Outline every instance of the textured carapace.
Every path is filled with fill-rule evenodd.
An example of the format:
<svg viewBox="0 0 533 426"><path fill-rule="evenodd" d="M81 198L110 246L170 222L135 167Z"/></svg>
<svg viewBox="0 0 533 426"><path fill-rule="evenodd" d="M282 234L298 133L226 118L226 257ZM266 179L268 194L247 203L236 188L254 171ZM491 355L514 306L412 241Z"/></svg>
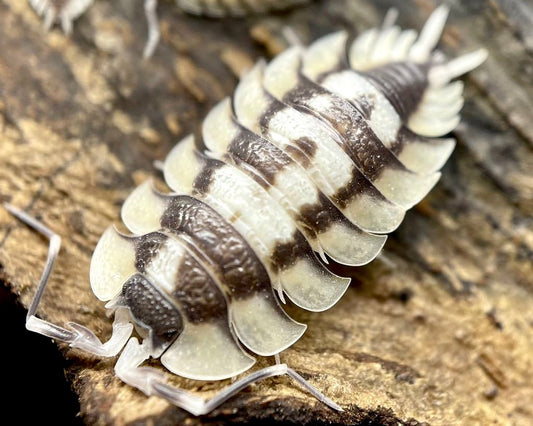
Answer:
<svg viewBox="0 0 533 426"><path fill-rule="evenodd" d="M407 209L419 202L438 181L440 169L455 147L453 138L437 138L452 131L459 121L463 84L449 81L481 64L487 53L481 50L449 61L434 52L448 13L442 6L433 13L419 36L412 30L402 31L390 20L381 28L369 30L352 41L344 31L321 38L306 49L294 45L267 65L260 61L241 80L234 95L217 104L205 119L199 137L190 136L179 142L164 161L164 178L173 192L166 195L155 190L149 181L130 194L122 209L122 219L133 235L121 235L112 226L101 237L91 263L91 283L94 294L112 309L127 308L141 335L151 340L152 353L173 373L189 378L213 380L231 377L250 368L255 361L240 345L259 355L275 355L298 341L307 327L291 319L280 305L286 297L305 310L324 311L336 303L346 290L350 279L335 275L326 267L328 257L343 265L364 265L378 256L388 234L399 225Z"/></svg>
<svg viewBox="0 0 533 426"><path fill-rule="evenodd" d="M368 30L353 40L343 31L321 38L309 47L293 46L267 65L261 60L242 78L233 96L223 100L210 111L197 136L188 136L172 150L163 164L164 178L173 192L166 195L155 190L150 182L141 185L126 199L121 216L131 235L121 234L112 227L105 231L94 252L90 270L91 289L114 315L112 336L103 343L88 327L72 322L65 328L37 317L37 311L60 247L60 236L26 213L5 203L7 210L50 240L47 261L26 318L26 328L99 357L119 356L115 366L117 377L148 395L157 395L196 415L206 414L245 387L271 376L286 374L321 401L336 410L343 410L296 372L281 362L241 377L208 400L172 385L160 368L144 365L149 358L157 358L172 373L199 380L218 380L235 376L251 368L255 361L251 354L276 355L300 339L307 326L293 320L282 307L286 297L305 310L324 311L336 303L346 290L350 280L333 274L327 267L329 259L348 266L366 265L380 252L388 233L398 227L407 209L420 201L439 179L439 171L456 144L452 138L439 138L456 128L462 103L462 83L450 81L481 64L487 54L483 49L448 61L442 53L434 52L447 17L447 7L437 7L418 36L413 30L402 31L394 25L395 13L388 13L382 28ZM156 0L144 0L149 22L153 23ZM158 42L153 32L147 45L148 51Z"/></svg>

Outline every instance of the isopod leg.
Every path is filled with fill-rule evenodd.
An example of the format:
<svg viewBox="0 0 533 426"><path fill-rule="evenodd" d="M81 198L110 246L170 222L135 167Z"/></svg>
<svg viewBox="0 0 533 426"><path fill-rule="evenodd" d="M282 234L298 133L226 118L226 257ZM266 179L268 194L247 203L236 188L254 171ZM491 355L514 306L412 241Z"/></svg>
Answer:
<svg viewBox="0 0 533 426"><path fill-rule="evenodd" d="M320 401L332 408L338 411L344 411L340 406L324 395L320 392L295 371L288 367L286 373L288 375L296 381L307 390L316 398ZM280 365L285 365L284 363Z"/></svg>
<svg viewBox="0 0 533 426"><path fill-rule="evenodd" d="M296 46L303 47L304 47L304 44L298 35L294 30L294 29L288 26L284 26L282 29L282 34L285 39L288 43L290 47Z"/></svg>
<svg viewBox="0 0 533 426"><path fill-rule="evenodd" d="M160 40L160 31L159 24L156 11L157 5L157 0L145 0L144 5L148 28L148 38L144 50L143 55L145 59L151 57Z"/></svg>
<svg viewBox="0 0 533 426"><path fill-rule="evenodd" d="M164 378L163 372L151 367L139 367L143 362L150 358L152 350L150 342L145 339L141 345L136 338L131 338L119 358L115 367L115 371L118 377L126 383L144 392L145 394L159 396L197 416L207 414L249 385L270 377L287 374L299 383L319 400L335 410L343 411L341 407L322 394L302 377L285 364L278 364L262 369L236 381L210 399L206 400L169 384Z"/></svg>
<svg viewBox="0 0 533 426"><path fill-rule="evenodd" d="M92 354L100 356L114 356L121 350L132 333L133 325L129 322L127 312L123 309L118 309L115 313L112 336L107 342L102 343L91 330L77 323L68 323L70 330L38 318L36 312L42 298L56 259L60 249L61 241L60 237L36 219L24 212L4 202L5 208L17 218L49 239L49 248L46 263L35 294L26 317L26 329L38 333L59 341L67 343L72 347L84 350Z"/></svg>

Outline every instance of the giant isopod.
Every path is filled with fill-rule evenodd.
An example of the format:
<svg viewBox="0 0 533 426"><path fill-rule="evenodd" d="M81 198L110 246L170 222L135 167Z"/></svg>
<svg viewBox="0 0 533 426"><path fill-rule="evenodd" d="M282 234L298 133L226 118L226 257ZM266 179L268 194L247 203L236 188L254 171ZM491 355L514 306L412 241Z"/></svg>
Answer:
<svg viewBox="0 0 533 426"><path fill-rule="evenodd" d="M124 235L111 226L102 235L91 260L90 281L93 292L114 315L112 338L103 344L89 329L75 323L66 329L38 318L36 312L59 248L59 237L44 225L12 206L6 206L12 213L50 238L49 258L28 315L26 328L104 358L120 354L114 370L121 380L149 395L157 395L196 415L206 414L250 383L275 375L287 374L332 408L343 409L286 365L278 363L241 378L208 401L170 385L161 368L142 366L149 358L158 359L169 372L187 378L212 381L234 377L249 370L255 363L254 355L275 356L295 343L303 334L307 326L292 319L281 306L286 297L303 309L319 312L331 308L344 294L350 281L329 271L328 260L353 267L371 262L381 250L388 234L399 226L406 211L420 201L438 181L441 168L454 149L455 140L446 136L457 126L463 102L463 83L451 80L479 66L487 55L483 49L449 60L435 50L449 11L444 5L434 11L418 36L414 30L401 31L389 14L382 27L368 30L352 40L342 31L320 38L308 47L294 45L267 64L260 60L240 81L233 96L220 101L208 114L198 135L185 137L168 155L161 168L171 192L161 194L148 181L135 189L122 206L122 220L132 234Z"/></svg>

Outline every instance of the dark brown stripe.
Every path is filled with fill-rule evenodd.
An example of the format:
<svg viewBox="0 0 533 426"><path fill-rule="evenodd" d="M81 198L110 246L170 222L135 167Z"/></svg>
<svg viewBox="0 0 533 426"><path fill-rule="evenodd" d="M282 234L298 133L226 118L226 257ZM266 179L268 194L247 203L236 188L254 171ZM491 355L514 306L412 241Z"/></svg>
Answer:
<svg viewBox="0 0 533 426"><path fill-rule="evenodd" d="M240 158L230 153L226 153L223 157L224 162L225 162L229 165L233 166L242 171L250 178L253 180L263 188L268 191L272 186L268 179L262 175L255 169L243 160Z"/></svg>
<svg viewBox="0 0 533 426"><path fill-rule="evenodd" d="M306 154L308 158L313 158L315 154L317 149L317 145L316 142L307 137L303 137L292 141L299 148Z"/></svg>
<svg viewBox="0 0 533 426"><path fill-rule="evenodd" d="M273 96L267 91L263 89L264 96L268 103L268 107L259 120L259 126L263 133L263 134L268 133L269 124L272 119L278 112L283 110L288 106Z"/></svg>
<svg viewBox="0 0 533 426"><path fill-rule="evenodd" d="M157 348L168 347L179 335L183 329L183 323L180 312L176 308L147 278L140 274L135 274L127 280L122 289L122 293L123 301L130 310L131 314L135 319L136 323L147 329L152 331L151 336L153 345Z"/></svg>
<svg viewBox="0 0 533 426"><path fill-rule="evenodd" d="M284 148L286 153L292 158L306 168L310 165L317 148L316 142L306 137L304 137L297 140L290 140L297 147L289 146ZM267 135L270 127L269 123L275 115L279 112L292 107L272 96L268 91L264 90L264 95L268 100L268 108L260 118L259 124L262 131L263 135Z"/></svg>
<svg viewBox="0 0 533 426"><path fill-rule="evenodd" d="M284 148L287 155L288 155L295 161L299 164L306 169L310 167L312 163L312 158L309 157L300 149L291 145L289 145Z"/></svg>
<svg viewBox="0 0 533 426"><path fill-rule="evenodd" d="M183 309L188 320L193 323L199 323L219 320L228 318L228 309L226 300L221 290L201 265L191 255L185 254L179 267L179 276L176 277L176 288L172 295L176 298Z"/></svg>
<svg viewBox="0 0 533 426"><path fill-rule="evenodd" d="M317 203L304 205L300 210L300 221L308 228L319 234L326 231L333 224L338 223L342 223L346 226L353 226L346 218L321 191L319 194L319 200Z"/></svg>
<svg viewBox="0 0 533 426"><path fill-rule="evenodd" d="M336 193L331 197L334 202L342 208L346 207L348 203L359 195L364 194L369 196L377 200L388 203L386 199L374 186L364 174L354 165L353 174L351 180L343 187L338 189ZM317 142L307 138L303 138L297 143L300 148L292 146L288 146L284 148L285 152L295 161L306 169L310 167L317 148ZM269 123L273 116L278 112L288 108L294 108L275 98L269 93L265 91L265 95L269 100L269 107L265 113L261 118L260 125L264 132L268 134ZM296 108L299 112L304 114L309 112L305 109ZM367 111L372 107L367 101L364 107ZM314 118L321 120L319 116ZM320 89L321 86L314 85Z"/></svg>
<svg viewBox="0 0 533 426"><path fill-rule="evenodd" d="M261 174L269 183L273 185L277 174L281 172L287 165L291 163L291 159L278 148L269 141L241 126L238 122L234 122L239 128L239 132L228 147L228 151L235 157L248 164L261 173Z"/></svg>
<svg viewBox="0 0 533 426"><path fill-rule="evenodd" d="M378 177L385 167L400 169L404 169L404 167L378 138L367 123L361 111L354 105L354 101L347 101L313 82L302 75L296 88L287 94L283 100L302 112L313 115L327 123L341 135L343 143L339 144L364 174L367 178L373 181ZM311 100L317 96L326 96L331 99L327 109L317 110L316 105L311 105ZM368 110L368 104L363 107Z"/></svg>
<svg viewBox="0 0 533 426"><path fill-rule="evenodd" d="M404 122L416 109L428 85L427 75L428 71L428 64L416 64L412 62L399 62L397 63L390 63L380 67L375 68L367 72L360 73L376 87L389 100Z"/></svg>
<svg viewBox="0 0 533 426"><path fill-rule="evenodd" d="M206 194L209 190L209 186L211 185L214 173L220 168L224 166L224 162L217 160L209 159L199 152L196 152L196 157L203 165L201 172L195 177L193 184L193 194Z"/></svg>
<svg viewBox="0 0 533 426"><path fill-rule="evenodd" d="M221 317L227 309L225 299L217 285L197 261L189 254L185 254L178 269L180 275L176 277L176 291L168 296L174 297L183 309L183 313L189 321L198 323L203 321ZM136 267L141 273L145 272L147 267L158 254L160 249L165 243L170 238L159 232L154 232L136 238L135 243L136 258L135 263ZM158 299L152 290L147 290L144 295L139 293L148 285L140 279L136 279L133 286L124 297L142 299L147 297L154 301ZM158 328L156 314L141 312L142 306L136 306L142 302L131 300L128 304L131 309L135 309L140 312L137 319L153 328Z"/></svg>
<svg viewBox="0 0 533 426"><path fill-rule="evenodd" d="M296 165L295 161L269 141L243 127L238 122L233 123L239 127L240 131L230 145L228 151L254 169L251 173L262 175L270 185L275 186L275 177L289 164ZM304 225L306 229L316 234L326 231L334 223L348 221L342 214L324 194L317 189L319 199L317 203L304 205L298 213L298 221ZM307 138L303 138L298 141L298 145L308 156L313 157L317 147L315 142ZM242 167L242 163L237 165Z"/></svg>
<svg viewBox="0 0 533 426"><path fill-rule="evenodd" d="M350 181L344 186L338 189L335 194L331 197L336 204L341 208L345 208L349 203L360 195L366 195L372 198L385 203L389 203L386 199L368 180L356 167L352 171L352 175Z"/></svg>
<svg viewBox="0 0 533 426"><path fill-rule="evenodd" d="M271 258L271 265L276 270L283 270L293 266L301 259L305 259L313 264L318 268L324 267L316 257L302 234L297 230L293 235L292 240L285 243L278 243L274 249Z"/></svg>
<svg viewBox="0 0 533 426"><path fill-rule="evenodd" d="M263 289L271 289L269 275L253 250L242 236L221 216L206 204L192 197L186 196L169 197L169 204L161 219L161 226L177 234L186 234L197 248L207 257L223 283L227 287L228 297L245 298Z"/></svg>
<svg viewBox="0 0 533 426"><path fill-rule="evenodd" d="M213 246L213 239L211 239L211 246L207 244L199 250L212 260L212 264L221 267L220 276L227 287L229 296L244 297L262 291L271 291L271 284L267 272L264 280L255 272L261 272L254 269L259 265L255 262L256 256L252 257L247 250L242 252L243 257L239 258L237 253L232 253L229 249L214 250L218 245ZM226 164L218 160L210 159L198 153L198 157L204 162L204 168L194 182L195 192L207 191L212 180L213 172ZM318 262L314 256L312 250L302 234L297 230L297 237L294 242L285 243L286 248L292 246L293 255L309 257L308 252ZM209 231L214 232L223 222L230 227L227 232L231 231L231 236L240 235L221 217L222 220L208 226ZM283 268L290 267L293 263L286 264L280 257L276 261L272 261L272 265ZM172 229L178 229L179 225L170 226L170 222L166 222L167 211L165 212L161 220L162 226ZM249 277L252 281L243 280L243 272L252 272L251 265L255 274ZM241 250L244 239L240 236L239 241ZM227 238L223 236L219 241L226 243ZM202 220L194 220L189 221L202 224ZM228 271L224 271L224 266L230 266ZM223 256L229 254L228 258L224 260ZM220 256L220 260L216 260L216 256ZM195 233L187 234L193 237ZM171 209L169 205L167 212ZM239 246L235 246L238 251Z"/></svg>
<svg viewBox="0 0 533 426"><path fill-rule="evenodd" d="M157 254L162 244L164 244L167 239L165 235L158 232L153 232L139 237L135 239L135 266L139 272L144 273L147 266Z"/></svg>

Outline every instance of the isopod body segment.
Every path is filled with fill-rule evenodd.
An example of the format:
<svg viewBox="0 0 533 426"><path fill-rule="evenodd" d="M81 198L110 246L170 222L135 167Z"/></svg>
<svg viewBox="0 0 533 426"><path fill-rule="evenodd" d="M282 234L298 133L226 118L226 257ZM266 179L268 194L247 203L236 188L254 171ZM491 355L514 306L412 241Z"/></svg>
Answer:
<svg viewBox="0 0 533 426"><path fill-rule="evenodd" d="M380 28L370 29L352 40L344 31L327 35L307 47L293 46L268 63L260 60L240 81L233 95L219 102L205 118L198 136L188 135L169 153L162 167L169 192L158 192L149 181L136 188L123 205L121 215L130 234L121 234L112 226L103 233L91 260L90 279L93 292L115 314L114 331L110 341L102 344L91 331L75 324L70 332L36 318L34 309L29 313L28 328L96 354L111 356L122 351L115 369L119 378L149 395L158 395L195 414L204 414L249 383L277 374L288 374L331 407L339 408L283 363L264 369L236 382L207 403L167 384L160 370L139 366L149 358L159 358L166 370L196 380L220 380L238 375L252 368L256 356L276 355L297 342L307 327L291 318L282 308L286 298L303 309L319 312L331 308L347 289L350 279L333 274L327 265L330 260L349 266L365 265L379 255L388 234L399 226L407 210L420 201L438 181L441 168L454 149L455 141L447 136L459 122L463 84L452 80L478 66L487 57L484 49L450 60L434 52L449 11L443 5L435 10L418 36L413 30L403 31L390 20ZM28 223L36 225L22 213L11 210ZM41 283L41 291L47 280L46 273ZM134 327L138 337L131 337Z"/></svg>

